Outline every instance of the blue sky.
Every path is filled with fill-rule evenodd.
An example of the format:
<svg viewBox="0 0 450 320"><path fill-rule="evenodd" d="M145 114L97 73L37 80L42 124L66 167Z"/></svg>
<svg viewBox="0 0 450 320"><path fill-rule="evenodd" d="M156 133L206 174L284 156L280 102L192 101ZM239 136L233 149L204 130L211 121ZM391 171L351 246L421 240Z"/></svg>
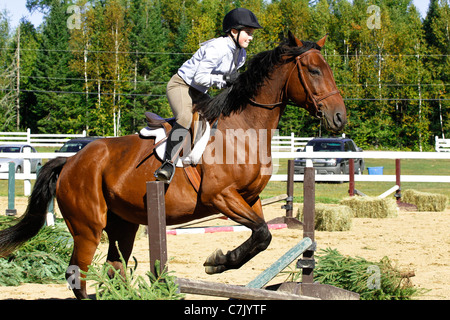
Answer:
<svg viewBox="0 0 450 320"><path fill-rule="evenodd" d="M42 14L38 12L35 12L31 15L26 8L26 0L0 0L0 11L6 8L9 12L11 20L12 27L15 28L18 24L20 20L23 16L27 17L36 27L41 23L42 19ZM419 10L422 16L425 17L428 8L429 0L413 0L414 4Z"/></svg>

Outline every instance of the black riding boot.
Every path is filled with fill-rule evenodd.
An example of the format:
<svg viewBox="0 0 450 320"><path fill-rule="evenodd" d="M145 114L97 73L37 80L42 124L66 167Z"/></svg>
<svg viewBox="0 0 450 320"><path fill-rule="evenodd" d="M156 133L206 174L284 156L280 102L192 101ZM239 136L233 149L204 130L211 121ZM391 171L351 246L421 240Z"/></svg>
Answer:
<svg viewBox="0 0 450 320"><path fill-rule="evenodd" d="M166 149L164 157L164 161L160 168L155 171L154 176L158 179L156 180L162 181L168 184L170 183L172 179L175 172L175 165L178 160L179 154L184 140L188 133L188 129L187 129L175 122L173 127L169 134L168 138L166 141Z"/></svg>

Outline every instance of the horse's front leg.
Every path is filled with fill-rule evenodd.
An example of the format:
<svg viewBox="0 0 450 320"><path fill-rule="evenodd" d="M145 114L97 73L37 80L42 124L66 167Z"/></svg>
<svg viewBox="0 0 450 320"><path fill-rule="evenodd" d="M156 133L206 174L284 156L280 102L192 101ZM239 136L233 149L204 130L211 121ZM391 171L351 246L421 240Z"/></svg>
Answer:
<svg viewBox="0 0 450 320"><path fill-rule="evenodd" d="M252 206L246 203L236 190L228 190L222 192L213 202L218 209L224 214L233 220L251 229L252 231L251 237L235 249L224 254L219 248L207 258L204 264L206 273L211 274L220 273L229 269L237 269L247 262L260 252L266 249L270 243L271 239L271 235L268 229L267 223L264 221L260 199Z"/></svg>

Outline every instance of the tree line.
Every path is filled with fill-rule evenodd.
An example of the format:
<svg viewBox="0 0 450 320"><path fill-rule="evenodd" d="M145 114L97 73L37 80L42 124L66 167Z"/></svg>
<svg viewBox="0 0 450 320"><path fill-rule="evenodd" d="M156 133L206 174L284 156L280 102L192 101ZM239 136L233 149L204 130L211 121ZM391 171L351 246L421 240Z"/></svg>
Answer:
<svg viewBox="0 0 450 320"><path fill-rule="evenodd" d="M145 125L143 114L147 110L170 118L171 112L165 94L166 84L182 63L194 53L202 42L222 35L222 19L227 12L236 7L246 7L255 13L264 29L256 31L248 52L248 59L258 52L272 49L291 31L301 40L318 40L328 33L328 38L322 52L333 71L335 79L347 106L349 121L344 133L362 147L407 150L431 150L434 144L434 136L449 136L450 122L449 80L450 76L450 0L431 0L426 17L422 17L411 0L271 0L27 0L28 11L38 10L44 13L43 23L36 28L24 18L14 30L9 22L7 10L0 12L0 131L14 131L29 128L34 132L51 133L76 133L86 130L91 135L124 135L136 132ZM294 105L288 105L279 126L281 135L311 136L327 135L319 121ZM218 90L211 90L211 95L217 94Z"/></svg>

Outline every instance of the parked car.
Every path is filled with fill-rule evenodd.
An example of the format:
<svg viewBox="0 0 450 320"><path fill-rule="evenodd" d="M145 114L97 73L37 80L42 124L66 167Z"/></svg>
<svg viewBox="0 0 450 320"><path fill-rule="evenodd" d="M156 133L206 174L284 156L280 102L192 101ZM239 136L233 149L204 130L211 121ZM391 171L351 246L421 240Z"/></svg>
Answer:
<svg viewBox="0 0 450 320"><path fill-rule="evenodd" d="M67 153L77 152L84 148L86 145L95 140L103 137L86 137L82 138L72 139L64 143L64 145L58 150L55 152L69 152Z"/></svg>
<svg viewBox="0 0 450 320"><path fill-rule="evenodd" d="M24 143L15 143L11 144L6 144L0 145L0 153L24 153L24 149L29 148L31 153L37 153L34 147L28 144ZM13 162L15 165L15 173L23 173L24 165L24 159L16 158L0 158L0 172L9 172L9 162ZM38 166L42 165L42 159L31 159L31 172L35 173Z"/></svg>
<svg viewBox="0 0 450 320"><path fill-rule="evenodd" d="M322 159L312 159L313 165L317 174L349 174L349 159L337 158L333 158L331 152L358 152L363 150L355 145L353 140L346 138L314 138L307 143L306 146L313 146L313 151L330 152L330 158ZM294 160L294 174L303 174L306 163L306 159L298 158ZM365 166L364 159L354 159L354 170L355 174L362 174Z"/></svg>

